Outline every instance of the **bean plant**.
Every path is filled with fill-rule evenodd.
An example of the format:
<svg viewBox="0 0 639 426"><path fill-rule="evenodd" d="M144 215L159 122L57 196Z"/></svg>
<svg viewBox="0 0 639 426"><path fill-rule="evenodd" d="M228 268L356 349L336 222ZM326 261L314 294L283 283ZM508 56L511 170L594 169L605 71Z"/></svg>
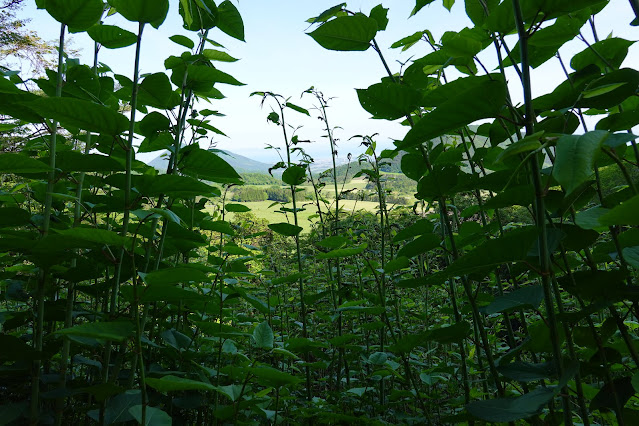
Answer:
<svg viewBox="0 0 639 426"><path fill-rule="evenodd" d="M343 2L309 19L309 35L321 48L338 51L373 51L380 61L380 82L356 91L361 107L377 120L400 121L406 131L391 149L378 151L378 135L356 136L365 151L357 161L378 202L375 212L347 210L341 200L350 190L338 179L336 129L327 97L314 87L304 92L299 105L270 91L252 93L271 109L266 120L282 128L281 153L282 186L291 192L291 203L274 203L282 214L280 223L265 223L244 204L226 201L243 179L214 148L202 148L219 130L215 102L224 97L219 86L243 84L222 69L240 66L217 40L227 37L244 40L244 23L232 1L180 0L175 11L166 0L36 0L60 25L57 67L25 83L16 72L0 68L0 133L26 127L34 131L0 155L0 421L4 424L428 424L635 424L639 422L639 364L637 270L639 266L638 176L639 154L633 128L639 124L639 71L623 65L633 41L599 36L595 19L605 7L625 7L639 14L637 1L577 0L443 0L445 8L463 7L473 26L435 36L428 28L381 47L375 37L389 25L388 10L381 4L368 11L353 12ZM173 35L166 41L184 47L183 54L166 58L163 69L141 75L140 60L150 49L144 29L166 27L167 14L178 14L191 36ZM321 122L334 167L323 173L314 173L295 125L315 115ZM414 184L414 206L396 206L389 203L386 168L395 162ZM100 50L135 46L129 75L116 74L100 60ZM93 64L83 64L68 55L65 46L69 32L94 40ZM536 98L536 68L553 61L562 71L553 90ZM416 45L431 52L394 67L386 58L388 49L415 50ZM145 152L165 152L169 162L164 174L135 158ZM427 8L434 0L417 0L411 15L428 25ZM115 14L138 25L135 33L109 23ZM307 209L317 210L305 232L300 213Z"/></svg>

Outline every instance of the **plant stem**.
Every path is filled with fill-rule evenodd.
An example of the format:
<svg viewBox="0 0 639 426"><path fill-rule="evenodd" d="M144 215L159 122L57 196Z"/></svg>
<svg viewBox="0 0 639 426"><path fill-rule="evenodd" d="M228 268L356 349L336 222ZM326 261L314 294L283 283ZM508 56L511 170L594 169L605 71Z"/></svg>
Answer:
<svg viewBox="0 0 639 426"><path fill-rule="evenodd" d="M50 169L47 180L47 191L45 197L44 213L42 231L42 238L46 237L49 232L54 189L56 174L56 159L57 137L59 123L53 120L52 131L49 148L49 165ZM43 348L44 318L45 287L49 277L49 273L48 268L40 268L36 297L37 312L34 321L34 350L41 353ZM30 405L30 423L35 425L39 423L40 383L40 378L41 360L34 360L32 366L31 400ZM58 51L58 66L56 90L56 97L61 97L62 92L64 65L64 46L65 40L66 24L61 24L60 31Z"/></svg>

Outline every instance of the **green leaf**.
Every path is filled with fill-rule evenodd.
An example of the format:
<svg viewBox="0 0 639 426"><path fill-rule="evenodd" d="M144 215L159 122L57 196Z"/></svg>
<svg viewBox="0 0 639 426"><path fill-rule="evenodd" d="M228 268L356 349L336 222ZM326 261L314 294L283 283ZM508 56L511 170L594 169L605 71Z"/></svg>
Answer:
<svg viewBox="0 0 639 426"><path fill-rule="evenodd" d="M282 181L287 184L293 186L301 185L306 182L306 169L302 167L298 166L290 166L283 172L282 177Z"/></svg>
<svg viewBox="0 0 639 426"><path fill-rule="evenodd" d="M420 103L422 96L418 91L406 85L389 82L384 82L373 85L366 89L356 89L360 103L365 110L373 115L374 118L393 120L409 115Z"/></svg>
<svg viewBox="0 0 639 426"><path fill-rule="evenodd" d="M11 173L15 174L30 173L38 173L47 172L51 169L46 164L42 162L24 155L11 153L2 153L0 156L0 174L4 174Z"/></svg>
<svg viewBox="0 0 639 426"><path fill-rule="evenodd" d="M234 403L242 394L243 386L239 385L231 384L233 385L221 386L216 389L220 393L227 396Z"/></svg>
<svg viewBox="0 0 639 426"><path fill-rule="evenodd" d="M282 181L287 184L292 186L303 185L306 181L306 169L302 167L298 166L290 166L283 172L282 177Z"/></svg>
<svg viewBox="0 0 639 426"><path fill-rule="evenodd" d="M47 97L48 98L41 98L24 104L44 117L59 121L64 126L75 127L89 131L111 135L118 135L128 129L129 125L129 120L123 115L107 107L91 102L79 99Z"/></svg>
<svg viewBox="0 0 639 426"><path fill-rule="evenodd" d="M434 0L416 0L416 4L412 11L410 15L411 17L418 13L421 9L427 5L431 4Z"/></svg>
<svg viewBox="0 0 639 426"><path fill-rule="evenodd" d="M410 258L420 255L440 246L441 242L441 238L435 234L425 234L421 236L403 246L399 251L397 255L400 256L404 256Z"/></svg>
<svg viewBox="0 0 639 426"><path fill-rule="evenodd" d="M299 234L304 228L291 224L287 223L275 223L273 224L269 224L268 227L275 232L282 235L289 236L295 236Z"/></svg>
<svg viewBox="0 0 639 426"><path fill-rule="evenodd" d="M154 285L146 288L142 293L139 300L141 303L152 302L157 302L178 303L182 301L191 302L201 301L203 297L200 293L176 287L161 285Z"/></svg>
<svg viewBox="0 0 639 426"><path fill-rule="evenodd" d="M497 369L501 374L510 379L525 383L535 381L547 379L557 374L552 362L550 362L539 364L533 364L520 361L516 361L516 362L501 366L500 365Z"/></svg>
<svg viewBox="0 0 639 426"><path fill-rule="evenodd" d="M393 239L393 243L397 243L407 239L422 235L428 233L432 233L434 228L432 223L427 219L420 219L413 224L408 227L401 230L397 233Z"/></svg>
<svg viewBox="0 0 639 426"><path fill-rule="evenodd" d="M466 406L467 410L474 416L480 419L491 422L512 422L531 417L539 413L554 397L555 391L549 388L537 388L531 392L516 398L502 398L479 401L472 402Z"/></svg>
<svg viewBox="0 0 639 426"><path fill-rule="evenodd" d="M195 47L195 43L188 37L181 35L174 35L168 38L175 43L185 47L189 49L193 49Z"/></svg>
<svg viewBox="0 0 639 426"><path fill-rule="evenodd" d="M272 330L270 326L267 321L264 321L255 328L253 332L253 337L257 346L258 347L264 349L272 349L274 344L274 335Z"/></svg>
<svg viewBox="0 0 639 426"><path fill-rule="evenodd" d="M186 391L197 390L205 391L212 390L217 390L217 388L211 384L199 381L178 377L172 375L168 375L159 379L153 378L146 378L146 384L152 388L160 392Z"/></svg>
<svg viewBox="0 0 639 426"><path fill-rule="evenodd" d="M217 27L222 31L228 35L241 41L245 41L244 23L239 12L233 3L228 0L226 0L218 5L218 18Z"/></svg>
<svg viewBox="0 0 639 426"><path fill-rule="evenodd" d="M382 31L386 30L389 20L387 16L389 8L384 8L382 4L379 4L372 9L370 13L370 18L374 19L377 23L378 31Z"/></svg>
<svg viewBox="0 0 639 426"><path fill-rule="evenodd" d="M17 207L4 207L0 209L0 227L17 226L21 226L28 225L31 221L31 214L27 211Z"/></svg>
<svg viewBox="0 0 639 426"><path fill-rule="evenodd" d="M346 16L338 17L323 24L314 31L308 34L319 44L326 49L330 50L345 51L364 51L369 48L373 39L376 35L378 28L377 22L373 19L360 14L352 16Z"/></svg>
<svg viewBox="0 0 639 426"><path fill-rule="evenodd" d="M349 238L341 236L330 236L332 237L327 237L316 243L319 246L330 249L337 249L342 247L352 242Z"/></svg>
<svg viewBox="0 0 639 426"><path fill-rule="evenodd" d="M298 112L304 114L308 116L310 116L310 114L308 110L292 103L288 102L286 102L285 106Z"/></svg>
<svg viewBox="0 0 639 426"><path fill-rule="evenodd" d="M121 342L132 336L135 330L133 323L126 321L114 321L110 322L94 322L86 323L69 328L62 329L53 333L66 336L85 337L103 340Z"/></svg>
<svg viewBox="0 0 639 426"><path fill-rule="evenodd" d="M109 49L116 49L126 47L136 43L137 41L137 36L133 33L117 26L107 25L95 25L87 30L88 35L96 42Z"/></svg>
<svg viewBox="0 0 639 426"><path fill-rule="evenodd" d="M124 171L124 166L114 158L98 154L85 154L75 151L65 151L56 153L56 168L66 172L80 171L81 172L99 172Z"/></svg>
<svg viewBox="0 0 639 426"><path fill-rule="evenodd" d="M45 5L47 12L55 19L59 22L66 24L71 29L81 31L85 30L97 23L101 18L104 8L102 0L46 0Z"/></svg>
<svg viewBox="0 0 639 426"><path fill-rule="evenodd" d="M495 117L499 114L506 97L506 86L502 80L487 81L480 85L464 91L442 103L434 110L422 117L408 133L398 147L404 149L418 145L480 119Z"/></svg>
<svg viewBox="0 0 639 426"><path fill-rule="evenodd" d="M354 256L363 252L367 248L367 244L364 243L359 246L354 247L350 248L343 248L330 251L326 253L321 253L317 254L316 259L327 259L349 257Z"/></svg>
<svg viewBox="0 0 639 426"><path fill-rule="evenodd" d="M295 385L300 382L300 379L290 374L278 370L274 368L266 367L255 367L250 369L250 371L257 379L258 383L264 386L270 386L278 388L285 386Z"/></svg>
<svg viewBox="0 0 639 426"><path fill-rule="evenodd" d="M77 239L94 243L115 246L125 246L131 240L116 233L116 232L104 229L89 228L83 227L77 227L69 229L57 231L58 233L67 238Z"/></svg>
<svg viewBox="0 0 639 426"><path fill-rule="evenodd" d="M629 225L639 225L639 216L637 213L639 210L639 196L635 196L630 199L615 207L601 216L599 218L599 223L604 226Z"/></svg>
<svg viewBox="0 0 639 426"><path fill-rule="evenodd" d="M127 20L142 23L151 23L157 28L162 24L167 15L169 7L169 0L107 0L122 16L124 16Z"/></svg>
<svg viewBox="0 0 639 426"><path fill-rule="evenodd" d="M147 406L146 409L145 426L172 426L172 418L165 412L155 407ZM129 412L140 425L142 421L142 405L136 405L129 408Z"/></svg>
<svg viewBox="0 0 639 426"><path fill-rule="evenodd" d="M488 315L492 315L496 313L508 311L519 308L530 307L534 309L538 308L544 297L543 288L539 285L534 285L521 288L500 296L495 297L494 301L487 306L480 308L480 311Z"/></svg>
<svg viewBox="0 0 639 426"><path fill-rule="evenodd" d="M235 62L239 60L226 53L222 51L211 49L204 49L202 53L206 58L213 61L228 62Z"/></svg>
<svg viewBox="0 0 639 426"><path fill-rule="evenodd" d="M581 135L567 135L560 138L557 143L555 165L553 171L553 177L565 188L567 195L579 187L584 183L590 179L594 172L594 166L596 158L600 151L602 145L609 135L606 131L597 130Z"/></svg>
<svg viewBox="0 0 639 426"><path fill-rule="evenodd" d="M179 5L179 13L183 18L184 24L184 28L191 31L197 31L210 29L216 26L218 22L218 8L213 0L180 0Z"/></svg>
<svg viewBox="0 0 639 426"><path fill-rule="evenodd" d="M443 0L443 6L450 11L455 2L455 0Z"/></svg>
<svg viewBox="0 0 639 426"><path fill-rule="evenodd" d="M636 269L639 269L639 246L633 246L635 247L630 247L624 248L622 252L625 260L630 265Z"/></svg>
<svg viewBox="0 0 639 426"><path fill-rule="evenodd" d="M242 204L228 203L224 205L224 209L229 212L239 212L239 213L251 211L250 207L247 206Z"/></svg>
<svg viewBox="0 0 639 426"><path fill-rule="evenodd" d="M410 262L409 258L401 256L396 257L398 258L392 260L388 262L384 268L385 273L390 273L395 272L402 269L410 267Z"/></svg>
<svg viewBox="0 0 639 426"><path fill-rule="evenodd" d="M619 38L608 38L595 43L581 52L572 57L570 64L573 69L577 71L581 70L592 64L596 65L603 71L610 66L614 68L619 68L627 55L629 47L633 45L636 41L631 41Z"/></svg>
<svg viewBox="0 0 639 426"><path fill-rule="evenodd" d="M198 269L185 267L177 267L173 268L161 269L145 274L139 274L147 284L151 286L161 286L194 283L200 283L208 281L207 274Z"/></svg>
<svg viewBox="0 0 639 426"><path fill-rule="evenodd" d="M201 149L196 144L188 148L182 150L181 160L178 165L181 172L185 174L196 178L219 183L241 183L241 176L234 170L232 166L212 151Z"/></svg>
<svg viewBox="0 0 639 426"><path fill-rule="evenodd" d="M139 87L138 100L139 105L146 105L160 109L171 109L178 105L180 97L177 93L174 93L171 83L167 75L161 72L146 76Z"/></svg>

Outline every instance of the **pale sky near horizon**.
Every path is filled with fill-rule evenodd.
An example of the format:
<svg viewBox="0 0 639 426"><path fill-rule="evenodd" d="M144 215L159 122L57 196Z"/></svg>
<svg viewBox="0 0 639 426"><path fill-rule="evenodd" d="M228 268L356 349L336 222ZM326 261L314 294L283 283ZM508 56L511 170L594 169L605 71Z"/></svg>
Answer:
<svg viewBox="0 0 639 426"><path fill-rule="evenodd" d="M265 121L270 107L260 108L260 98L248 96L253 91L270 91L291 97L291 102L310 109L316 103L310 95L299 98L303 91L313 86L332 98L329 111L330 125L342 127L336 133L341 159L351 152L356 156L363 151L358 142L348 140L352 135L377 133L378 147L391 148L392 138L401 139L407 131L398 121L392 123L370 119L370 115L361 108L354 89L367 87L378 82L386 73L376 53L371 49L364 52L334 52L325 50L304 32L312 31L305 21L339 2L332 0L301 1L281 0L260 1L248 0L234 1L245 21L246 44L231 38L216 29L209 34L210 38L224 45L230 55L241 60L234 63L216 63L217 67L245 83L242 87L217 85L227 98L200 107L217 110L227 115L211 123L228 134L228 138L215 135L217 147L266 162L276 160L274 151L262 150L266 144L282 146L281 129ZM414 1L382 1L389 10L390 21L386 31L378 33L377 41L394 73L401 67L397 61L406 62L423 56L432 51L426 43L421 43L405 52L389 48L392 43L417 31L429 29L437 41L447 31L461 29L472 24L465 14L463 0L457 0L450 13L437 0L409 20ZM167 39L174 34L185 34L195 41L198 35L182 29L181 18L177 12L177 0L170 0L171 8L168 18L158 31L147 25L142 47L142 73L165 71L163 62L169 55L178 55L185 49ZM630 27L632 11L627 0L613 0L596 19L600 39L612 32L616 36L637 41L639 27ZM322 159L330 156L330 150L314 111L311 118L291 111L287 117L291 124L302 127L299 132L300 139L315 141L303 146L315 158ZM18 16L30 18L29 28L35 30L44 40L55 40L59 32L59 25L44 11L36 9L34 0L29 0ZM534 97L548 92L565 79L556 60L551 60L533 72ZM99 60L107 64L117 73L131 76L133 72L134 47L112 50L102 48ZM92 64L92 42L86 34L72 35L74 48L80 48L81 63ZM359 0L348 2L348 9L367 13L382 0ZM585 49L584 43L574 41L560 50L566 61L575 53ZM136 26L120 17L110 17L104 22L134 31ZM624 65L639 68L638 46L633 45ZM513 73L509 78L515 103L521 100L519 81ZM495 64L494 51L489 49L480 56L490 70ZM592 34L586 25L582 31L592 43Z"/></svg>

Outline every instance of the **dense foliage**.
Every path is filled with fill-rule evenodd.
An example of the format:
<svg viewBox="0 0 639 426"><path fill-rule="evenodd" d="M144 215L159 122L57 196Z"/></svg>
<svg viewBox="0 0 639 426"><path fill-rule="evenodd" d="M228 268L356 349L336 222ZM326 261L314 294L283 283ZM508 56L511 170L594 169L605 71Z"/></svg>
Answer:
<svg viewBox="0 0 639 426"><path fill-rule="evenodd" d="M623 66L632 40L598 38L594 17L609 3L605 0L466 0L463 5L474 27L444 33L437 41L428 30L401 39L390 47L406 49L425 42L434 50L393 72L375 38L388 25L387 9L380 5L366 13L349 11L344 2L310 19L312 38L323 48L341 51L375 51L388 72L378 83L357 92L362 107L377 119L402 120L408 130L393 150L377 151L374 136L359 136L366 151L355 164L379 203L375 213L344 210L335 156L328 180L313 175L291 122L318 113L332 153L337 151L325 97L314 87L303 94L315 107L309 110L269 91L252 94L271 107L267 120L282 130L282 183L292 204L278 203L283 221L267 224L231 198L243 178L213 150L200 149L198 141L215 132L216 111L192 108L200 101L221 99L220 84L243 84L221 69L235 60L208 37L211 30L244 40L243 20L231 1L181 0L177 12L162 0L36 0L61 26L57 66L35 82L42 94L35 94L14 71L0 70L0 114L11 119L0 130L21 141L0 155L0 347L0 422L8 424L332 424L355 423L451 424L456 423L639 424L638 282L639 252L637 173L639 153L632 130L639 122L639 71ZM168 13L178 14L193 37L171 36L186 51L165 61L166 70L139 75L140 52L149 48L143 30L162 25ZM387 164L399 164L419 201L411 207L392 206L385 187ZM136 45L131 76L115 75L99 62L99 47L113 49ZM86 66L64 56L66 32L87 33L95 42L95 63ZM533 98L531 68L559 60L566 75L552 76L559 83L551 93ZM134 140L142 141L137 152L168 151L171 159L165 175L135 159ZM108 24L115 12L139 25L136 34ZM317 219L311 232L302 233L298 213L313 208ZM583 43L571 59L559 55L564 43ZM492 73L483 65L488 55L497 66ZM413 15L434 1L418 0ZM506 69L515 69L516 80L507 83ZM523 104L513 104L514 93L523 93ZM462 7L453 0L443 0L445 8ZM10 133L27 124L32 133ZM292 196L304 187L305 201Z"/></svg>

